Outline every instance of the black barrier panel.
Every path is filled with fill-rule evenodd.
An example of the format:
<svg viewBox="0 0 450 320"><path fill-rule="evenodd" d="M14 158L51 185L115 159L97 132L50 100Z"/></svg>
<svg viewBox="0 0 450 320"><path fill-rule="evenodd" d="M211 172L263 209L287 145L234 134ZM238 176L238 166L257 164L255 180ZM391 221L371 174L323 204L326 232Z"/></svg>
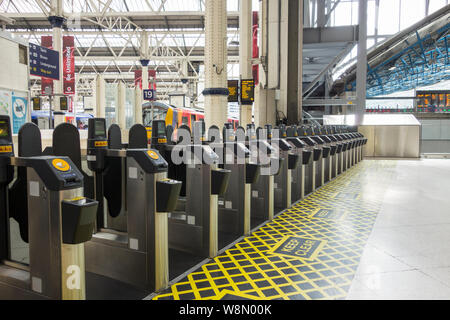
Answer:
<svg viewBox="0 0 450 320"><path fill-rule="evenodd" d="M58 156L65 156L69 157L83 175L84 179L83 185L84 191L84 196L90 198L94 198L94 182L93 177L86 174L82 169L81 158L81 154L80 137L78 129L73 125L69 123L61 123L54 129L53 134L53 145L51 150L46 148L45 152L48 156L51 151L51 155Z"/></svg>
<svg viewBox="0 0 450 320"><path fill-rule="evenodd" d="M128 148L131 149L147 149L148 147L148 143L147 132L146 128L143 125L139 124L135 124L130 128L129 133L129 141Z"/></svg>
<svg viewBox="0 0 450 320"><path fill-rule="evenodd" d="M28 244L28 217L27 186L27 167L18 167L17 172L17 178L9 191L9 207L10 217L14 218L19 224L21 239ZM27 123L20 128L18 135L18 157L27 157L40 156L42 155L41 134L39 128L33 123Z"/></svg>
<svg viewBox="0 0 450 320"><path fill-rule="evenodd" d="M80 171L82 167L81 162L81 156L80 137L78 129L73 125L69 123L61 123L54 129L53 134L53 152L55 156L68 156L77 167Z"/></svg>
<svg viewBox="0 0 450 320"><path fill-rule="evenodd" d="M120 127L116 124L113 124L109 127L108 132L108 149L122 149L122 144L121 131Z"/></svg>
<svg viewBox="0 0 450 320"><path fill-rule="evenodd" d="M174 143L173 139L172 135L173 136L174 129L172 125L168 125L166 128L166 135L168 143L168 144L172 144Z"/></svg>
<svg viewBox="0 0 450 320"><path fill-rule="evenodd" d="M105 161L105 171L103 172L104 192L104 197L106 198L108 206L108 214L112 217L116 217L120 215L122 207L122 158L116 157L107 157ZM108 149L122 149L121 130L119 126L113 123L108 130Z"/></svg>

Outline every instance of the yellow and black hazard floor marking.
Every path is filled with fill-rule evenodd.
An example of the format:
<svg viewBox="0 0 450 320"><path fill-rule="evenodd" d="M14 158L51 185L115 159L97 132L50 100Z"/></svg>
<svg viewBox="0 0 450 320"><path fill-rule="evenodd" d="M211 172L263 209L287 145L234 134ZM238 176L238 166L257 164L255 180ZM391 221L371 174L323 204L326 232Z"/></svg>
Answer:
<svg viewBox="0 0 450 320"><path fill-rule="evenodd" d="M155 300L180 299L184 300L195 299L217 300L222 299L342 299L346 297L363 251L380 208L385 190L392 176L391 171L395 166L396 161L363 161L282 213L222 254L203 265L198 269L154 298Z"/></svg>

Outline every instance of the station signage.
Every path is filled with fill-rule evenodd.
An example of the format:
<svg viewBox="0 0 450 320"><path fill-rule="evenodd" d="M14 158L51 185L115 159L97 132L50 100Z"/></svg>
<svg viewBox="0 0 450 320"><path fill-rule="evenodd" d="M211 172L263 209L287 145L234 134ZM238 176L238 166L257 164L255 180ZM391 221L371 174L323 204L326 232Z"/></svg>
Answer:
<svg viewBox="0 0 450 320"><path fill-rule="evenodd" d="M29 44L29 58L30 74L36 76L43 77L55 80L59 80L59 55L58 51L53 50L34 44Z"/></svg>
<svg viewBox="0 0 450 320"><path fill-rule="evenodd" d="M144 89L143 92L143 100L148 101L152 101L156 100L156 91L152 89Z"/></svg>
<svg viewBox="0 0 450 320"><path fill-rule="evenodd" d="M249 105L253 104L254 100L254 91L255 83L253 79L250 79L246 80L241 80L241 104L244 105Z"/></svg>
<svg viewBox="0 0 450 320"><path fill-rule="evenodd" d="M229 93L228 98L228 102L239 102L239 81L237 80L228 80L228 87Z"/></svg>
<svg viewBox="0 0 450 320"><path fill-rule="evenodd" d="M68 111L68 97L60 97L60 110L63 111Z"/></svg>
<svg viewBox="0 0 450 320"><path fill-rule="evenodd" d="M41 99L38 97L34 97L32 98L33 110L37 111L41 110Z"/></svg>

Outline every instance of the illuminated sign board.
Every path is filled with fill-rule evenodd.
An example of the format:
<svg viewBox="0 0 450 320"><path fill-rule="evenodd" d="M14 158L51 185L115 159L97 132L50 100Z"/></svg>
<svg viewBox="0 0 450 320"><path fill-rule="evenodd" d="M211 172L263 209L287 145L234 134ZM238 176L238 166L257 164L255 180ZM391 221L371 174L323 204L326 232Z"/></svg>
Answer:
<svg viewBox="0 0 450 320"><path fill-rule="evenodd" d="M253 79L249 80L241 80L241 104L246 105L252 104L254 101L254 90L255 84Z"/></svg>

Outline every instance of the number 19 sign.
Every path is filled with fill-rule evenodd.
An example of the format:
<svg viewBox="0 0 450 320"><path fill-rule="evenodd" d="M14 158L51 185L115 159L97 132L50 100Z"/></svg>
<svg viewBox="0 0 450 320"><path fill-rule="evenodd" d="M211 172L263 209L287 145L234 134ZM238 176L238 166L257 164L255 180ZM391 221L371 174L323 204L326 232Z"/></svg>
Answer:
<svg viewBox="0 0 450 320"><path fill-rule="evenodd" d="M144 89L143 92L143 99L148 101L152 101L156 100L156 93L154 89Z"/></svg>

